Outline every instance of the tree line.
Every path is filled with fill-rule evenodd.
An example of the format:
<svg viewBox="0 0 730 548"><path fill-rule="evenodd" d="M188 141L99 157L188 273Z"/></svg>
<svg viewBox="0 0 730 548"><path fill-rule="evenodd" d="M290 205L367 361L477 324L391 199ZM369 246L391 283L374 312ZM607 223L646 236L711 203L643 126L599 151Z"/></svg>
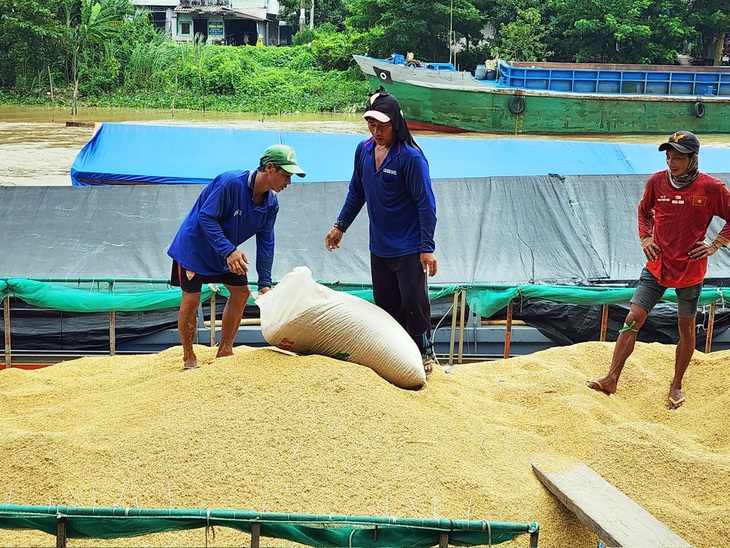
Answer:
<svg viewBox="0 0 730 548"><path fill-rule="evenodd" d="M199 41L178 45L152 24L148 12L134 7L129 0L0 0L0 100L56 101L76 107L79 101L107 106L167 107L265 112L335 110L361 106L368 89L350 55L357 52L385 58L394 52L413 52L417 58L429 61L455 60L461 69L469 70L494 57L513 60L659 64L676 64L678 54L687 54L703 64L721 64L730 21L729 0L477 0L304 0L315 16L300 29L302 0L280 0L281 15L296 30L293 48L216 46Z"/></svg>
<svg viewBox="0 0 730 548"><path fill-rule="evenodd" d="M730 30L730 3L725 0L399 0L314 0L314 27L327 22L348 35L362 33L368 53L379 58L395 52L413 51L421 59L436 61L449 59L452 50L457 50L463 69L473 70L476 61L497 56L509 60L660 64L676 64L677 54L687 54L704 64L720 64L727 34ZM299 0L279 0L291 26L297 27Z"/></svg>

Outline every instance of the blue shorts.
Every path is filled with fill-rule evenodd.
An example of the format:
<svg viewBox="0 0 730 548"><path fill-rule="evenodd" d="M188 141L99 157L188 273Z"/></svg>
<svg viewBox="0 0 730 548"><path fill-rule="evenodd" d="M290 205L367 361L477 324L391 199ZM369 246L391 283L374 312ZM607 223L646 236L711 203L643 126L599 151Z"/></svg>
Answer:
<svg viewBox="0 0 730 548"><path fill-rule="evenodd" d="M636 290L631 300L632 303L649 313L660 300L668 288L659 284L657 279L647 268L643 268ZM675 288L678 304L678 317L687 318L691 318L696 316L699 299L703 285L701 283L693 286L681 288Z"/></svg>
<svg viewBox="0 0 730 548"><path fill-rule="evenodd" d="M173 260L170 285L180 287L184 292L193 293L197 293L201 292L203 283L220 283L224 285L237 286L244 286L248 285L247 274L240 275L230 272L210 276L197 274L183 268L177 261Z"/></svg>

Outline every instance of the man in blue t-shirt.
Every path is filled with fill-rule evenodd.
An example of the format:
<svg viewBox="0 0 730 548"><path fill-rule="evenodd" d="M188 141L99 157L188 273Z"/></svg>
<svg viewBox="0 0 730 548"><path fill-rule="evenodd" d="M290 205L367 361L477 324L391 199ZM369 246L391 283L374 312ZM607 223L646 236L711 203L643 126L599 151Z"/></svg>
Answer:
<svg viewBox="0 0 730 548"><path fill-rule="evenodd" d="M382 88L370 98L365 115L372 137L360 143L356 149L354 171L344 205L333 227L325 238L326 248L331 251L339 248L343 235L366 203L370 221L369 230L373 292L374 302L393 316L412 337L421 351L425 373L430 374L436 361L431 338L431 316L427 285L428 276L434 276L437 271L434 237L436 222L436 207L427 160L408 129L397 99Z"/></svg>
<svg viewBox="0 0 730 548"><path fill-rule="evenodd" d="M304 178L305 172L298 166L294 149L284 145L275 145L268 148L261 157L258 169L249 171L235 170L218 175L202 192L181 225L168 250L168 255L173 259L171 285L181 287L183 292L178 321L178 328L183 349L184 370L199 367L193 347L197 327L196 314L200 301L201 288L204 283L222 283L230 293L223 312L221 336L216 357L233 355L233 344L250 292L248 284L248 259L237 247L251 237L256 236L256 266L259 292L264 293L270 289L275 240L274 227L279 207L277 194L290 184L292 173Z"/></svg>

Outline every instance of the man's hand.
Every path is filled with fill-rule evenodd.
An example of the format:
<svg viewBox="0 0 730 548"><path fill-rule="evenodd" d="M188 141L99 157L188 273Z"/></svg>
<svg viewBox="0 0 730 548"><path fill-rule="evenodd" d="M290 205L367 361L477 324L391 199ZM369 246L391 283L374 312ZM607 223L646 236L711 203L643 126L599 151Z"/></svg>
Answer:
<svg viewBox="0 0 730 548"><path fill-rule="evenodd" d="M236 249L226 259L229 270L233 273L240 275L246 274L248 270L248 262L246 257L240 250Z"/></svg>
<svg viewBox="0 0 730 548"><path fill-rule="evenodd" d="M716 242L713 242L709 244L703 241L699 241L696 245L688 254L690 258L696 259L700 260L708 257L712 255L722 247L721 245Z"/></svg>
<svg viewBox="0 0 730 548"><path fill-rule="evenodd" d="M338 249L343 235L343 232L339 228L333 227L325 237L325 246L328 251L332 251Z"/></svg>
<svg viewBox="0 0 730 548"><path fill-rule="evenodd" d="M427 275L430 277L434 276L437 272L437 261L434 253L420 253L420 259L424 272L427 272Z"/></svg>
<svg viewBox="0 0 730 548"><path fill-rule="evenodd" d="M649 237L642 240L642 247L645 255L648 260L651 261L655 260L659 255L660 251L661 251L658 245L654 242L653 238Z"/></svg>
<svg viewBox="0 0 730 548"><path fill-rule="evenodd" d="M263 287L259 287L258 289L258 293L260 294L264 294L268 292L271 288L267 286Z"/></svg>

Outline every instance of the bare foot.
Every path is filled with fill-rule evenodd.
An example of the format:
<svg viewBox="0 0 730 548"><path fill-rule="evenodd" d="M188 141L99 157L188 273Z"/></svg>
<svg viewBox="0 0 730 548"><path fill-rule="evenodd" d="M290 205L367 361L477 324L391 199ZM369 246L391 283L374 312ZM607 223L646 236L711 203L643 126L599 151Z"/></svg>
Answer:
<svg viewBox="0 0 730 548"><path fill-rule="evenodd" d="M184 363L183 370L197 369L199 367L197 361L196 357L192 357L185 360Z"/></svg>
<svg viewBox="0 0 730 548"><path fill-rule="evenodd" d="M217 352L216 354L216 358L226 357L235 355L234 354L233 349L230 347L219 347Z"/></svg>
<svg viewBox="0 0 730 548"><path fill-rule="evenodd" d="M425 373L427 375L431 374L433 371L434 364L436 363L434 357L433 357L429 355L425 356L422 356L422 360Z"/></svg>
<svg viewBox="0 0 730 548"><path fill-rule="evenodd" d="M684 395L681 389L670 388L668 400L668 409L670 410L677 409L682 406L685 401Z"/></svg>
<svg viewBox="0 0 730 548"><path fill-rule="evenodd" d="M607 395L610 395L614 393L616 389L615 386L611 386L605 378L603 379L589 380L585 383L590 389L598 391L603 393Z"/></svg>

